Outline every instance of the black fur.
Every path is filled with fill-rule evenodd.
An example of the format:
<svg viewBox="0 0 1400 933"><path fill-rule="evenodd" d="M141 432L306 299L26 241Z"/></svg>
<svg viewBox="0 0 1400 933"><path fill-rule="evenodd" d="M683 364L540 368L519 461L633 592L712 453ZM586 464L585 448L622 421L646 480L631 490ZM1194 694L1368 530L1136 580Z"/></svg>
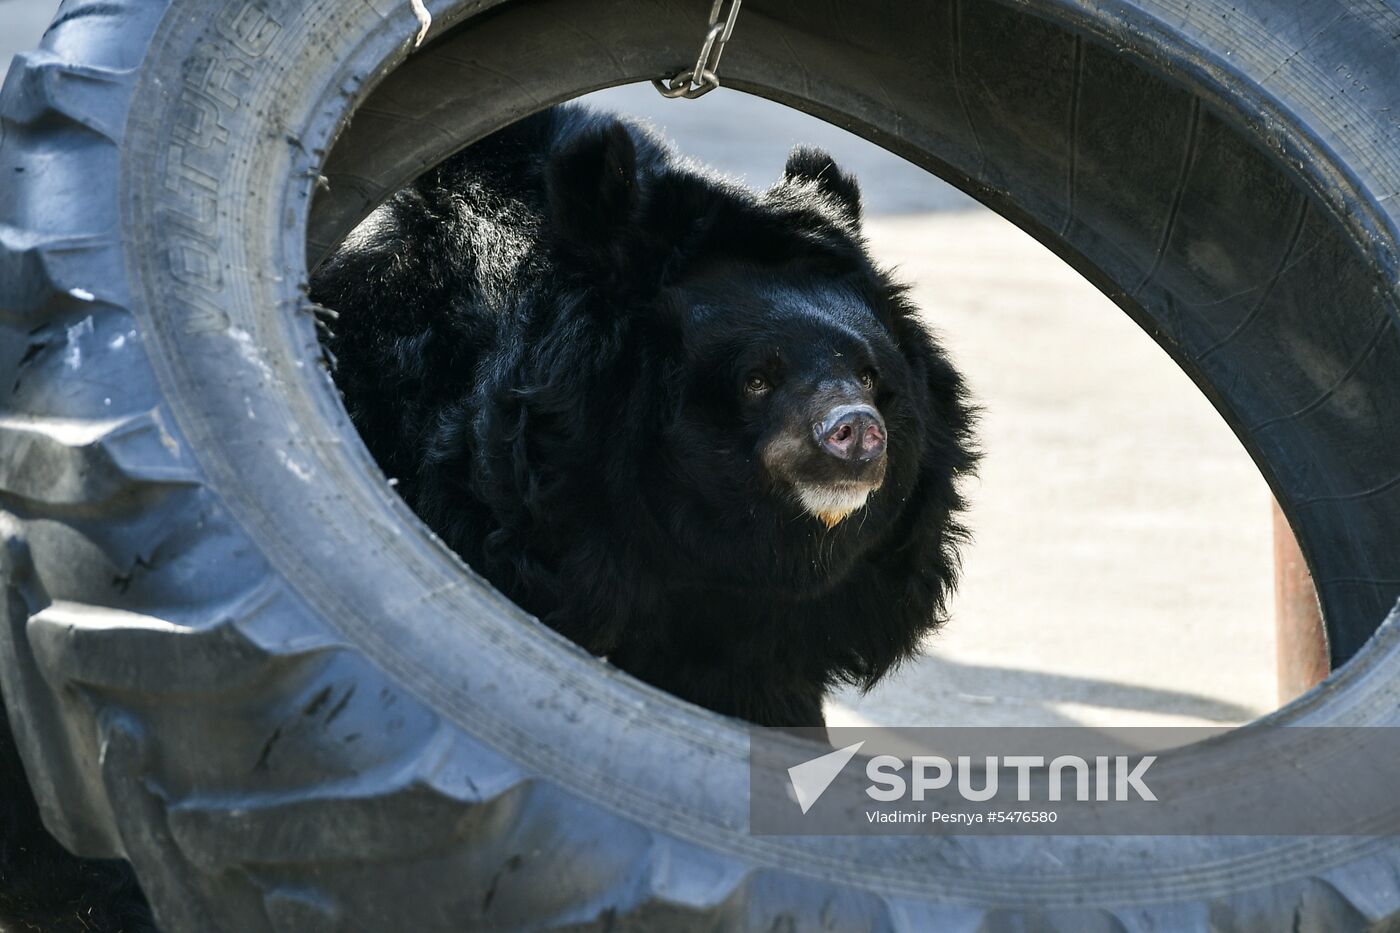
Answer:
<svg viewBox="0 0 1400 933"><path fill-rule="evenodd" d="M703 706L771 726L819 726L824 692L841 681L869 686L915 650L922 636L940 622L963 536L955 478L974 464L963 383L897 284L873 264L859 236L860 190L823 152L797 150L777 185L758 194L684 163L644 129L567 105L528 119L464 151L395 196L313 276L312 298L340 313L328 342L348 409L372 453L411 506L442 539L505 594L569 638L645 680ZM890 436L883 484L864 506L830 529L795 503L792 485L770 467L785 455L780 440L809 435L814 399L859 396L879 408ZM803 459L798 471L827 469Z"/></svg>

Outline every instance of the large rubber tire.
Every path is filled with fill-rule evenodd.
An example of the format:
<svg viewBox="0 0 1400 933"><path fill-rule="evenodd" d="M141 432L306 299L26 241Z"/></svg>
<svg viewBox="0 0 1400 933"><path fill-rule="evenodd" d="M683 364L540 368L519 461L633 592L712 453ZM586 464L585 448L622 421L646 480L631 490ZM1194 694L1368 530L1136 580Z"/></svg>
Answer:
<svg viewBox="0 0 1400 933"><path fill-rule="evenodd" d="M1343 930L1400 923L1400 845L1390 838L772 838L747 833L747 735L740 727L638 684L571 647L489 590L423 529L388 487L357 439L322 368L304 290L308 230L315 257L389 191L454 149L522 115L583 91L671 71L693 56L704 9L654 0L433 1L435 44L409 56L417 24L406 0L68 0L40 50L20 58L5 84L0 162L0 493L5 541L0 663L9 715L51 832L79 854L130 858L167 931L455 930L469 928L796 929ZM1400 174L1400 14L1367 0L874 0L856 5L750 0L724 63L725 80L840 122L954 181L1040 238L1112 296L1192 375L1249 447L1297 529L1320 588L1339 673L1271 723L1400 725L1400 620L1373 632L1400 590L1400 361L1396 269ZM1182 757L1238 765L1263 726L1253 725Z"/></svg>

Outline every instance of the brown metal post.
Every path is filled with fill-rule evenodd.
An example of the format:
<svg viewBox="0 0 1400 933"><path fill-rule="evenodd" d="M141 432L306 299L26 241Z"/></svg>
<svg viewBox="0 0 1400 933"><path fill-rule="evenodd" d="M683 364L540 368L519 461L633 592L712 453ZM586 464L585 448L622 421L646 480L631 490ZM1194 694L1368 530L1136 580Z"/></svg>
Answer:
<svg viewBox="0 0 1400 933"><path fill-rule="evenodd" d="M1273 502L1273 523L1278 686L1280 704L1286 703L1304 693L1325 679L1330 668L1325 631L1313 582L1294 535L1278 504Z"/></svg>

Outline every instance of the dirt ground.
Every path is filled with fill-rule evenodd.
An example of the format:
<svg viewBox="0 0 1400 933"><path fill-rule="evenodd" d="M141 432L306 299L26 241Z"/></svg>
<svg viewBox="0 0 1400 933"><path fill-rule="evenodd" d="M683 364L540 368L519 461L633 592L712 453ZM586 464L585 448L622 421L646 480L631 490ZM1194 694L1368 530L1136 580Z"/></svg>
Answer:
<svg viewBox="0 0 1400 933"><path fill-rule="evenodd" d="M777 178L792 143L821 144L861 178L866 195L869 238L876 255L915 285L915 296L965 372L983 409L981 477L968 485L975 542L965 553L965 576L946 628L928 642L924 655L867 695L844 691L830 705L832 724L874 722L911 725L1044 724L1233 724L1253 717L1275 706L1269 497L1258 473L1219 417L1161 350L1087 283L1027 236L930 175L836 128L754 98L721 90L698 102L664 101L646 86L595 94L593 103L652 119L689 155L764 187ZM52 13L52 0L0 0L0 67L15 50L33 45Z"/></svg>

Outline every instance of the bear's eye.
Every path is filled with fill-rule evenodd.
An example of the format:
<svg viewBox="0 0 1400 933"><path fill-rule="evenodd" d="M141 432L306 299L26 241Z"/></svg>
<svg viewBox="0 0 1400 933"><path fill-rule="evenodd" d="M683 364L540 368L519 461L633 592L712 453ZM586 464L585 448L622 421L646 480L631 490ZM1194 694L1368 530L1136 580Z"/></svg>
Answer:
<svg viewBox="0 0 1400 933"><path fill-rule="evenodd" d="M874 371L868 369L861 372L858 377L860 385L867 390L873 390L875 384L876 378Z"/></svg>
<svg viewBox="0 0 1400 933"><path fill-rule="evenodd" d="M749 394L756 395L760 395L768 391L771 387L769 380L760 373L752 373L745 379L745 389Z"/></svg>

